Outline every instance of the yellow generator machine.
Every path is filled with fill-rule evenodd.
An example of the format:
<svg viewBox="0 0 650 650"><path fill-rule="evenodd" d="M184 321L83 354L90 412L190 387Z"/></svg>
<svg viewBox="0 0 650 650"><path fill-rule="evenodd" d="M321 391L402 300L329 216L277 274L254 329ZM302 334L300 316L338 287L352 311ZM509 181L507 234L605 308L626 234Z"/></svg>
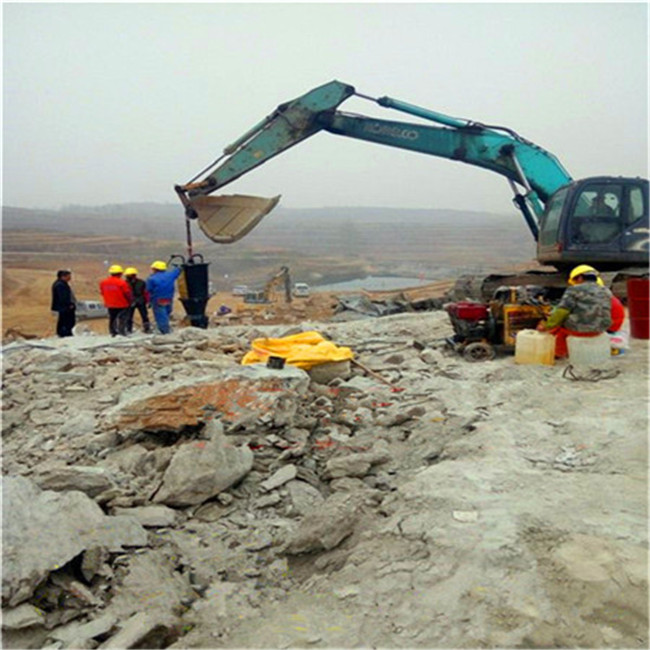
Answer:
<svg viewBox="0 0 650 650"><path fill-rule="evenodd" d="M545 291L542 287L531 285L527 286L500 286L495 292L492 299L487 303L465 301L450 303L445 306L454 330L454 336L446 339L448 344L468 361L476 362L493 359L497 351L514 352L517 333L524 329L535 329L540 321L547 317L552 308L546 298Z"/></svg>

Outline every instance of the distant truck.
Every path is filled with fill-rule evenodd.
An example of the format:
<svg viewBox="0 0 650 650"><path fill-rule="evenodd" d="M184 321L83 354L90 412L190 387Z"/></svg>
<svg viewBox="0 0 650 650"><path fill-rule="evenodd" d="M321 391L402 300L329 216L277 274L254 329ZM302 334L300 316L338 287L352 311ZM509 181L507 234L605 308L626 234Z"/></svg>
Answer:
<svg viewBox="0 0 650 650"><path fill-rule="evenodd" d="M108 310L100 301L82 300L77 302L76 309L76 317L78 321L99 318L104 318L108 316Z"/></svg>
<svg viewBox="0 0 650 650"><path fill-rule="evenodd" d="M296 297L309 297L311 293L310 286L305 283L298 282L294 284L293 291L293 295Z"/></svg>
<svg viewBox="0 0 650 650"><path fill-rule="evenodd" d="M232 295L235 296L242 296L246 295L249 291L249 287L246 285L237 285L232 288Z"/></svg>

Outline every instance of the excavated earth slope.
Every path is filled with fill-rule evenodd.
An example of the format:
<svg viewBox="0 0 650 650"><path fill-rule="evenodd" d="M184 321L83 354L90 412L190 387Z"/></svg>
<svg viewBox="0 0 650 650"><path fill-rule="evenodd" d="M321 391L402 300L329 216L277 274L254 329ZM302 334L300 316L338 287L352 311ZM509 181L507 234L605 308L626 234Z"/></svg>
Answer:
<svg viewBox="0 0 650 650"><path fill-rule="evenodd" d="M523 647L648 648L647 459L648 341L636 340L591 382L565 376L566 362L551 366L516 366L511 355L472 365L445 348L443 339L452 333L445 313L429 312L337 323L301 323L352 349L361 365L322 368L319 375L292 368L242 367L239 362L255 337L287 335L289 326L185 328L165 337L136 335L125 340L96 335L15 342L3 348L3 647L33 648Z"/></svg>

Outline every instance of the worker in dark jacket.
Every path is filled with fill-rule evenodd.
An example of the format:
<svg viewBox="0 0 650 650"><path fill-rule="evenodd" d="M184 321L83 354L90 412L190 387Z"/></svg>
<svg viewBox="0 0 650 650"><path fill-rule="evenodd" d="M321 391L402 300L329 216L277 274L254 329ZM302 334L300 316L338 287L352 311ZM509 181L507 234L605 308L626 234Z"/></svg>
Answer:
<svg viewBox="0 0 650 650"><path fill-rule="evenodd" d="M130 334L133 330L133 319L136 308L140 315L142 323L142 328L145 333L151 332L151 325L148 314L147 305L150 301L149 295L146 289L146 285L145 281L137 277L138 270L133 267L129 267L124 272L125 278L131 289L133 296L133 302L129 310L126 321L126 331Z"/></svg>
<svg viewBox="0 0 650 650"><path fill-rule="evenodd" d="M169 322L172 311L175 288L175 283L181 272L181 268L177 267L168 270L165 262L158 260L151 264L152 274L147 278L146 287L149 294L153 312L157 327L162 334L168 334L171 330Z"/></svg>
<svg viewBox="0 0 650 650"><path fill-rule="evenodd" d="M541 322L538 326L539 331L548 331L556 337L555 355L558 358L568 357L568 349L566 340L568 336L585 337L593 337L605 332L612 327L612 293L605 286L596 269L587 265L580 265L571 271L568 281L569 286L563 295L559 303L554 308L546 321Z"/></svg>
<svg viewBox="0 0 650 650"><path fill-rule="evenodd" d="M127 334L126 327L126 321L133 299L132 293L129 285L123 277L123 268L118 265L113 265L108 269L109 277L105 278L100 284L100 291L109 313L109 331L112 336Z"/></svg>
<svg viewBox="0 0 650 650"><path fill-rule="evenodd" d="M72 331L76 322L76 300L73 292L70 286L71 275L71 271L67 270L59 270L57 273L57 279L52 286L52 297L51 310L58 313L57 327L56 332L59 337L66 337L74 335Z"/></svg>

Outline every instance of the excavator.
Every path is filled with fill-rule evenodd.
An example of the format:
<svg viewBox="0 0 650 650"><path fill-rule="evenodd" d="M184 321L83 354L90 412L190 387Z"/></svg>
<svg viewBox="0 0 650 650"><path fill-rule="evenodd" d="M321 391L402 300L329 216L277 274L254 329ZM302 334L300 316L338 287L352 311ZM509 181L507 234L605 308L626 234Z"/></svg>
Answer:
<svg viewBox="0 0 650 650"><path fill-rule="evenodd" d="M262 290L247 292L244 296L244 303L255 303L268 304L271 300L271 291L277 286L283 285L285 302L292 303L291 286L291 278L288 266L282 266L279 271L268 280Z"/></svg>
<svg viewBox="0 0 650 650"><path fill-rule="evenodd" d="M601 176L574 180L554 155L508 128L454 117L386 96L376 98L357 92L352 85L334 80L281 105L223 150L223 154L190 181L174 188L185 210L187 225L195 219L206 236L218 243L232 243L251 231L279 202L280 196L266 198L241 195L211 195L216 191L302 141L322 131L337 135L426 154L479 167L497 173L506 179L513 193L513 203L521 213L537 245L536 258L541 265L552 267L549 272L525 273L520 276L489 275L481 278L462 276L457 283L456 297L462 291L466 297L486 298L500 285L536 285L565 288L567 271L578 264L594 265L618 294L624 296L626 277L647 274L649 258L648 180L642 178ZM429 122L423 123L384 120L337 110L344 101L354 96Z"/></svg>

